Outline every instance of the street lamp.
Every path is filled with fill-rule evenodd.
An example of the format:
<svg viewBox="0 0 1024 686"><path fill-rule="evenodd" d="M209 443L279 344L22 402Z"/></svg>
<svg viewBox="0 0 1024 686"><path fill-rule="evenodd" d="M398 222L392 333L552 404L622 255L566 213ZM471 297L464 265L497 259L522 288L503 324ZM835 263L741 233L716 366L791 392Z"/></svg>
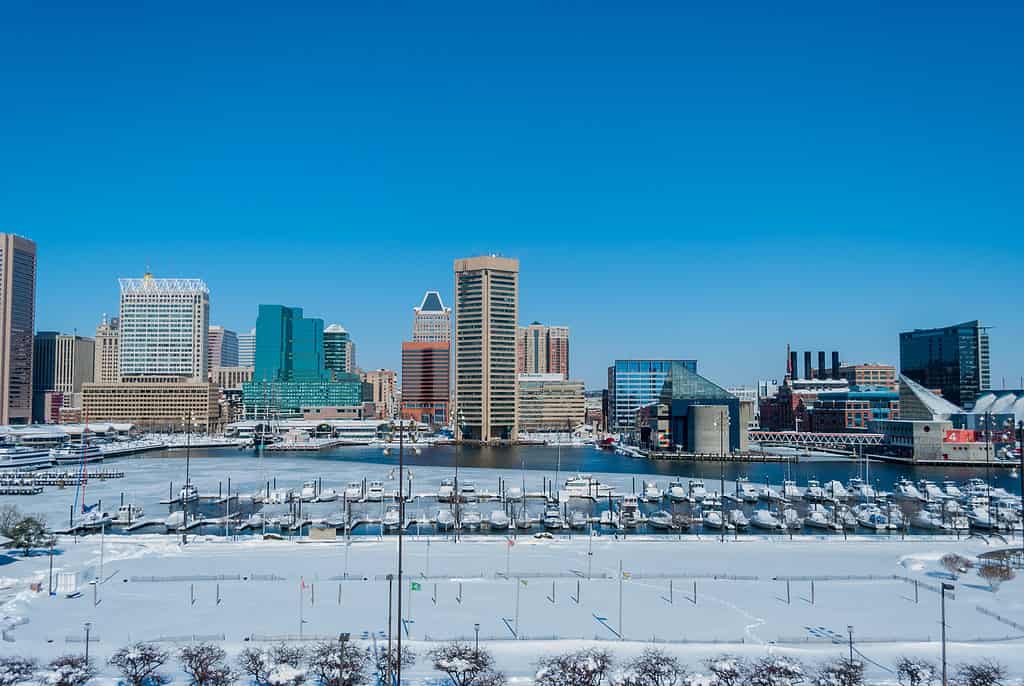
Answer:
<svg viewBox="0 0 1024 686"><path fill-rule="evenodd" d="M1018 455L1020 459L1020 469L1019 473L1020 479L1020 492L1023 499L1024 497L1024 420L1018 422ZM1024 535L1022 537L1021 563L1024 565Z"/></svg>
<svg viewBox="0 0 1024 686"><path fill-rule="evenodd" d="M475 651L478 656L479 654L479 634L480 626L479 622L474 624L475 636Z"/></svg>
<svg viewBox="0 0 1024 686"><path fill-rule="evenodd" d="M849 637L849 660L852 666L854 657L853 648L853 625L848 625L847 629Z"/></svg>
<svg viewBox="0 0 1024 686"><path fill-rule="evenodd" d="M943 686L948 686L947 675L946 640L946 630L945 609L946 591L952 592L954 588L953 584L943 582L941 585L941 628L942 646L941 650L942 670L942 682Z"/></svg>
<svg viewBox="0 0 1024 686"><path fill-rule="evenodd" d="M90 633L92 625L91 622L84 622L85 642L85 660L87 664L89 660L89 649Z"/></svg>

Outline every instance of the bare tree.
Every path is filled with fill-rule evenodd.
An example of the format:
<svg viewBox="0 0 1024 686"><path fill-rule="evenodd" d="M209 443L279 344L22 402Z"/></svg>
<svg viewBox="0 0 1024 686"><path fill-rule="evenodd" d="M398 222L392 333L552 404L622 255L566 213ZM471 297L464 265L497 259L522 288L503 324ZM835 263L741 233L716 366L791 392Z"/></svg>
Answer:
<svg viewBox="0 0 1024 686"><path fill-rule="evenodd" d="M32 680L37 667L37 663L34 659L15 656L0 657L0 686L11 686Z"/></svg>
<svg viewBox="0 0 1024 686"><path fill-rule="evenodd" d="M647 647L639 656L628 662L622 672L613 677L616 686L676 686L685 681L688 674L685 667L679 659L662 650Z"/></svg>
<svg viewBox="0 0 1024 686"><path fill-rule="evenodd" d="M311 648L308 658L309 667L320 686L355 686L365 683L369 680L368 667L368 659L366 651L350 643L329 641L317 643Z"/></svg>
<svg viewBox="0 0 1024 686"><path fill-rule="evenodd" d="M997 564L984 564L978 569L979 576L989 583L990 588L993 592L997 592L1003 582L1011 580L1015 577L1015 572L1008 566Z"/></svg>
<svg viewBox="0 0 1024 686"><path fill-rule="evenodd" d="M841 658L836 660L823 663L818 669L813 681L814 686L862 686L864 682L864 664L860 661L847 658Z"/></svg>
<svg viewBox="0 0 1024 686"><path fill-rule="evenodd" d="M191 686L225 686L233 681L235 676L227 661L227 655L223 649L210 643L200 643L186 646L181 649L178 655L183 671L189 676Z"/></svg>
<svg viewBox="0 0 1024 686"><path fill-rule="evenodd" d="M953 679L953 683L957 686L1001 686L1009 674L1006 667L994 661L988 660L983 660L976 663L970 663L959 665Z"/></svg>
<svg viewBox="0 0 1024 686"><path fill-rule="evenodd" d="M47 669L39 675L39 682L44 686L83 686L97 676L98 671L91 660L87 660L84 655L65 655L56 658L49 663Z"/></svg>
<svg viewBox="0 0 1024 686"><path fill-rule="evenodd" d="M609 651L594 649L584 649L543 658L538 663L538 668L534 681L537 686L600 686L609 675L613 660Z"/></svg>
<svg viewBox="0 0 1024 686"><path fill-rule="evenodd" d="M747 681L752 686L795 686L803 682L805 678L803 666L798 660L781 656L771 656L759 659L750 666L747 675Z"/></svg>
<svg viewBox="0 0 1024 686"><path fill-rule="evenodd" d="M269 674L273 666L273 664L268 653L258 648L249 646L245 648L239 653L237 661L240 671L258 686L265 686L268 682Z"/></svg>
<svg viewBox="0 0 1024 686"><path fill-rule="evenodd" d="M739 686L745 679L746 666L742 658L727 654L714 658L708 658L704 663L707 669L711 672L713 677L712 686Z"/></svg>
<svg viewBox="0 0 1024 686"><path fill-rule="evenodd" d="M271 662L275 665L286 665L295 668L299 668L303 663L306 657L305 649L300 646L292 646L282 642L270 648L269 654Z"/></svg>
<svg viewBox="0 0 1024 686"><path fill-rule="evenodd" d="M169 659L169 654L155 645L148 643L140 642L121 648L114 653L109 660L110 664L118 669L126 686L161 686L170 682L170 678L159 671Z"/></svg>
<svg viewBox="0 0 1024 686"><path fill-rule="evenodd" d="M959 574L965 574L974 566L971 560L955 553L947 553L940 559L940 563L945 570L950 574L952 578L956 579Z"/></svg>
<svg viewBox="0 0 1024 686"><path fill-rule="evenodd" d="M434 669L445 674L454 686L497 686L504 681L504 675L494 670L493 656L486 650L476 650L472 645L462 642L451 642L434 649L428 654L433 664Z"/></svg>
<svg viewBox="0 0 1024 686"><path fill-rule="evenodd" d="M23 515L15 505L5 504L0 507L0 535L13 539L12 532L15 525L23 519Z"/></svg>
<svg viewBox="0 0 1024 686"><path fill-rule="evenodd" d="M930 686L938 679L936 666L930 662L918 659L913 659L903 656L898 659L895 666L897 679L901 686Z"/></svg>
<svg viewBox="0 0 1024 686"><path fill-rule="evenodd" d="M388 675L397 673L399 652L396 649L388 650L384 648L372 655L372 660L378 681L382 684L387 683ZM408 648L403 647L401 653L401 665L403 669L411 667L415 664L416 658L415 652Z"/></svg>

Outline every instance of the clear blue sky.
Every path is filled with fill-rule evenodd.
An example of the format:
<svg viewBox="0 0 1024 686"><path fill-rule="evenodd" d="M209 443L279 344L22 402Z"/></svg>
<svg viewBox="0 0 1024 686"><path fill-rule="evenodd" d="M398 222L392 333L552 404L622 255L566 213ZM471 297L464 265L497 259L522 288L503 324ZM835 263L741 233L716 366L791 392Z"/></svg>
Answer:
<svg viewBox="0 0 1024 686"><path fill-rule="evenodd" d="M39 242L38 328L92 332L102 312L116 312L119 275L201 276L212 289L212 321L241 331L251 327L261 301L294 305L352 331L362 367L399 366L399 347L424 289L438 289L451 302L453 258L493 251L522 259L520 318L571 326L573 374L601 388L609 361L626 356L697 357L708 376L726 385L784 373L784 348L841 350L845 360L897 362L897 332L979 318L992 325L993 383L1024 375L1022 318L1024 107L1021 6L888 6L893 3L707 3L714 8L641 3L410 3L299 5L183 3L7 3L0 26L0 227Z"/></svg>

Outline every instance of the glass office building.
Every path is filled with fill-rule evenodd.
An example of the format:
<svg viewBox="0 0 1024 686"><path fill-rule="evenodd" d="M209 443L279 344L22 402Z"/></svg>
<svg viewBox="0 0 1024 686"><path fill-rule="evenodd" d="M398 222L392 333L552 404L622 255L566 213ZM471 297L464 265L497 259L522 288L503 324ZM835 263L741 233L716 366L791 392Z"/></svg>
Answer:
<svg viewBox="0 0 1024 686"><path fill-rule="evenodd" d="M941 391L943 398L961 407L974 402L981 392L990 388L989 336L985 327L976 320L942 328L922 329L900 333L900 371L904 375L928 389Z"/></svg>
<svg viewBox="0 0 1024 686"><path fill-rule="evenodd" d="M671 372L674 363L682 366L695 374L697 370L697 360L659 360L624 359L615 361L608 369L609 410L608 422L610 431L623 432L636 430L636 412L640 408L659 401L667 377Z"/></svg>

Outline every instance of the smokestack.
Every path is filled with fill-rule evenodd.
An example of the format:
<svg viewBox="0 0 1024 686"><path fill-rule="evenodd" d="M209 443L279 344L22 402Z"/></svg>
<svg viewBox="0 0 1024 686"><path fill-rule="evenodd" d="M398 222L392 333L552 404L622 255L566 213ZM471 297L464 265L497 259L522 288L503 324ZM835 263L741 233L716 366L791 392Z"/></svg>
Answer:
<svg viewBox="0 0 1024 686"><path fill-rule="evenodd" d="M795 379L799 377L798 357L798 353L795 351L791 351L789 354L789 374L791 379Z"/></svg>
<svg viewBox="0 0 1024 686"><path fill-rule="evenodd" d="M831 355L832 373L832 378L837 380L840 379L840 374L839 370L840 364L839 351L832 351Z"/></svg>
<svg viewBox="0 0 1024 686"><path fill-rule="evenodd" d="M804 366L805 374L804 378L809 380L814 378L812 363L812 353L809 351L804 351Z"/></svg>
<svg viewBox="0 0 1024 686"><path fill-rule="evenodd" d="M826 355L825 351L818 351L817 355L818 357L818 374L817 378L822 379L827 379L826 370Z"/></svg>

